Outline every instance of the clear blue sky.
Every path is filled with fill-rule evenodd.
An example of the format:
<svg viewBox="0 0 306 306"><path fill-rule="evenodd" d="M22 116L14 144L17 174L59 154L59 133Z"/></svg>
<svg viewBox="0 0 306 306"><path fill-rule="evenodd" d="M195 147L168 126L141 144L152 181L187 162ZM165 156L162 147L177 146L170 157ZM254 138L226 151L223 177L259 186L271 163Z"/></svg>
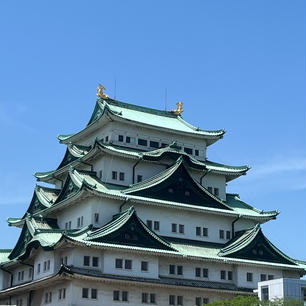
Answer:
<svg viewBox="0 0 306 306"><path fill-rule="evenodd" d="M13 247L20 230L8 227L5 221L8 216L17 217L22 215L30 202L35 184L33 172L51 170L58 166L66 148L58 143L56 135L79 131L86 124L94 107L97 82L103 82L110 97L114 96L114 80L117 79L117 99L163 110L165 87L168 91L168 109L181 99L184 103L184 119L204 129L226 128L227 132L223 140L209 147L208 156L211 160L235 165L248 164L253 168L247 175L229 184L228 191L240 193L242 199L258 208L268 210L279 209L281 213L278 218L263 227L266 235L288 255L305 260L306 221L305 198L306 177L305 142L305 0L268 0L133 1L17 1L0 1L0 106L1 156L0 212L1 247Z"/></svg>

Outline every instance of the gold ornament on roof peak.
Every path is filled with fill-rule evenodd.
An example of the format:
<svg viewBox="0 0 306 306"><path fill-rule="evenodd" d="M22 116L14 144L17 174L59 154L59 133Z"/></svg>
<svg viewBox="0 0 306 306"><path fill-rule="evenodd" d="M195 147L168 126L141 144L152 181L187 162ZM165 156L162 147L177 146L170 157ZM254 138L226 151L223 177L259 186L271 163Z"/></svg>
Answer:
<svg viewBox="0 0 306 306"><path fill-rule="evenodd" d="M177 115L181 115L182 114L184 110L183 109L183 102L177 102L176 105L177 105L177 109L175 110L170 111Z"/></svg>
<svg viewBox="0 0 306 306"><path fill-rule="evenodd" d="M103 85L99 83L99 85L97 89L97 93L96 95L97 97L106 99L110 97L104 93L103 94L103 90L107 90L106 89Z"/></svg>

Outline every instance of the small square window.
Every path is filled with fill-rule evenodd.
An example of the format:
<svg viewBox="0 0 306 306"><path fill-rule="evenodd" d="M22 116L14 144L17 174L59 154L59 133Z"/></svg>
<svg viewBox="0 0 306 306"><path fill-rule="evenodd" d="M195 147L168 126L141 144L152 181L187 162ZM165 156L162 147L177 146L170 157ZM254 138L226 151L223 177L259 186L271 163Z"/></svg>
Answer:
<svg viewBox="0 0 306 306"><path fill-rule="evenodd" d="M113 293L113 300L115 301L119 301L120 297L120 291L116 290L114 290Z"/></svg>
<svg viewBox="0 0 306 306"><path fill-rule="evenodd" d="M128 292L126 291L122 291L122 301L126 301L127 303L128 299Z"/></svg>
<svg viewBox="0 0 306 306"><path fill-rule="evenodd" d="M208 237L208 228L204 227L203 228L203 235L204 237Z"/></svg>
<svg viewBox="0 0 306 306"><path fill-rule="evenodd" d="M183 296L177 296L177 305L183 305Z"/></svg>
<svg viewBox="0 0 306 306"><path fill-rule="evenodd" d="M183 224L179 224L179 233L184 234L184 225Z"/></svg>
<svg viewBox="0 0 306 306"><path fill-rule="evenodd" d="M274 279L274 275L268 275L268 280L273 280Z"/></svg>
<svg viewBox="0 0 306 306"><path fill-rule="evenodd" d="M150 141L150 147L157 148L159 148L159 143L155 141Z"/></svg>
<svg viewBox="0 0 306 306"><path fill-rule="evenodd" d="M222 270L220 272L220 278L223 280L227 279L226 278L226 271Z"/></svg>
<svg viewBox="0 0 306 306"><path fill-rule="evenodd" d="M152 229L152 220L147 220L146 222L148 227L151 229Z"/></svg>
<svg viewBox="0 0 306 306"><path fill-rule="evenodd" d="M208 190L211 194L212 192L212 187L207 187Z"/></svg>
<svg viewBox="0 0 306 306"><path fill-rule="evenodd" d="M201 268L195 268L195 276L197 277L201 277Z"/></svg>
<svg viewBox="0 0 306 306"><path fill-rule="evenodd" d="M124 172L120 172L119 175L119 179L120 181L124 181L125 175L125 173Z"/></svg>
<svg viewBox="0 0 306 306"><path fill-rule="evenodd" d="M91 291L91 299L97 299L97 289L92 288Z"/></svg>
<svg viewBox="0 0 306 306"><path fill-rule="evenodd" d="M150 293L150 302L151 304L155 304L156 302L156 294L154 293Z"/></svg>
<svg viewBox="0 0 306 306"><path fill-rule="evenodd" d="M90 266L90 256L84 256L83 261L83 265L86 266Z"/></svg>
<svg viewBox="0 0 306 306"><path fill-rule="evenodd" d="M172 232L175 233L177 232L177 224L172 223L171 228L172 226Z"/></svg>
<svg viewBox="0 0 306 306"><path fill-rule="evenodd" d="M148 303L148 293L142 293L142 303Z"/></svg>
<svg viewBox="0 0 306 306"><path fill-rule="evenodd" d="M145 146L147 146L147 140L143 139L140 139L139 137L138 141L138 145Z"/></svg>
<svg viewBox="0 0 306 306"><path fill-rule="evenodd" d="M148 271L148 262L146 261L141 261L141 271Z"/></svg>
<svg viewBox="0 0 306 306"><path fill-rule="evenodd" d="M266 281L267 279L267 275L265 274L260 274L260 280L262 281Z"/></svg>
<svg viewBox="0 0 306 306"><path fill-rule="evenodd" d="M228 271L228 280L232 280L233 275L232 277L232 271Z"/></svg>
<svg viewBox="0 0 306 306"><path fill-rule="evenodd" d="M124 138L123 135L118 135L118 140L119 142L123 142Z"/></svg>
<svg viewBox="0 0 306 306"><path fill-rule="evenodd" d="M203 268L202 273L203 273L203 277L206 278L208 278L208 269L207 268Z"/></svg>
<svg viewBox="0 0 306 306"><path fill-rule="evenodd" d="M132 269L132 260L127 259L126 261L125 259L125 269L130 269L128 270Z"/></svg>
<svg viewBox="0 0 306 306"><path fill-rule="evenodd" d="M214 188L214 194L215 196L219 196L219 188Z"/></svg>
<svg viewBox="0 0 306 306"><path fill-rule="evenodd" d="M137 183L142 182L143 178L143 176L141 175L137 175Z"/></svg>
<svg viewBox="0 0 306 306"><path fill-rule="evenodd" d="M224 239L224 230L219 230L219 237L220 239Z"/></svg>
<svg viewBox="0 0 306 306"><path fill-rule="evenodd" d="M87 288L82 288L82 298L88 298L89 296L89 289Z"/></svg>
<svg viewBox="0 0 306 306"><path fill-rule="evenodd" d="M160 229L160 225L159 221L154 221L154 229L155 231L159 231Z"/></svg>
<svg viewBox="0 0 306 306"><path fill-rule="evenodd" d="M123 260L121 259L116 258L115 261L115 268L121 268L119 269L123 268Z"/></svg>
<svg viewBox="0 0 306 306"><path fill-rule="evenodd" d="M126 143L130 143L131 142L131 138L128 136L126 136Z"/></svg>
<svg viewBox="0 0 306 306"><path fill-rule="evenodd" d="M231 237L231 232L230 231L226 231L226 239L228 239L228 241Z"/></svg>
<svg viewBox="0 0 306 306"><path fill-rule="evenodd" d="M253 273L247 272L247 280L248 282L252 282L253 280Z"/></svg>
<svg viewBox="0 0 306 306"><path fill-rule="evenodd" d="M177 266L177 275L183 275L183 266Z"/></svg>
<svg viewBox="0 0 306 306"><path fill-rule="evenodd" d="M92 266L94 267L98 267L99 265L99 257L93 257L92 260Z"/></svg>
<svg viewBox="0 0 306 306"><path fill-rule="evenodd" d="M112 178L113 180L117 180L117 171L112 171Z"/></svg>
<svg viewBox="0 0 306 306"><path fill-rule="evenodd" d="M175 265L169 265L169 274L175 274Z"/></svg>
<svg viewBox="0 0 306 306"><path fill-rule="evenodd" d="M207 298L203 298L203 304L209 304L209 299Z"/></svg>

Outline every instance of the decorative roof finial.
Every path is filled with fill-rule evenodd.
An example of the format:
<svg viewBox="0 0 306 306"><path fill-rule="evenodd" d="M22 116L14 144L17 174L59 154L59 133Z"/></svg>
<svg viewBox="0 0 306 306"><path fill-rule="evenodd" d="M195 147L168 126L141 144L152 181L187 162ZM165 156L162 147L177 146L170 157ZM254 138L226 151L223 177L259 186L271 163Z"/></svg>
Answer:
<svg viewBox="0 0 306 306"><path fill-rule="evenodd" d="M184 110L183 109L183 102L177 102L176 105L177 105L177 109L175 110L170 111L177 115L181 115L182 114Z"/></svg>
<svg viewBox="0 0 306 306"><path fill-rule="evenodd" d="M103 90L107 90L106 89L103 85L99 83L99 85L97 89L97 93L96 95L97 97L106 99L110 97L104 93L103 94Z"/></svg>

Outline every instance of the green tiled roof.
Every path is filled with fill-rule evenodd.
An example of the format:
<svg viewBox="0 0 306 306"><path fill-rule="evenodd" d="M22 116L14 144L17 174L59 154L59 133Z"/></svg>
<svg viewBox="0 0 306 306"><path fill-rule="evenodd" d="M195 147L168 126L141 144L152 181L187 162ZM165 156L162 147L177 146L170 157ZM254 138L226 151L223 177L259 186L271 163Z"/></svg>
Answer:
<svg viewBox="0 0 306 306"><path fill-rule="evenodd" d="M201 137L209 140L208 145L223 137L225 131L224 129L211 131L207 130L202 130L195 127L183 120L181 116L174 115L173 113L165 111L156 110L127 103L122 102L111 99L98 99L95 108L87 126L84 130L72 135L59 135L58 137L61 142L66 143L70 141L74 142L74 140L88 131L92 131L94 129L94 125L103 118L110 117L114 120L129 122L133 122L140 125L174 131L178 133L182 133Z"/></svg>

